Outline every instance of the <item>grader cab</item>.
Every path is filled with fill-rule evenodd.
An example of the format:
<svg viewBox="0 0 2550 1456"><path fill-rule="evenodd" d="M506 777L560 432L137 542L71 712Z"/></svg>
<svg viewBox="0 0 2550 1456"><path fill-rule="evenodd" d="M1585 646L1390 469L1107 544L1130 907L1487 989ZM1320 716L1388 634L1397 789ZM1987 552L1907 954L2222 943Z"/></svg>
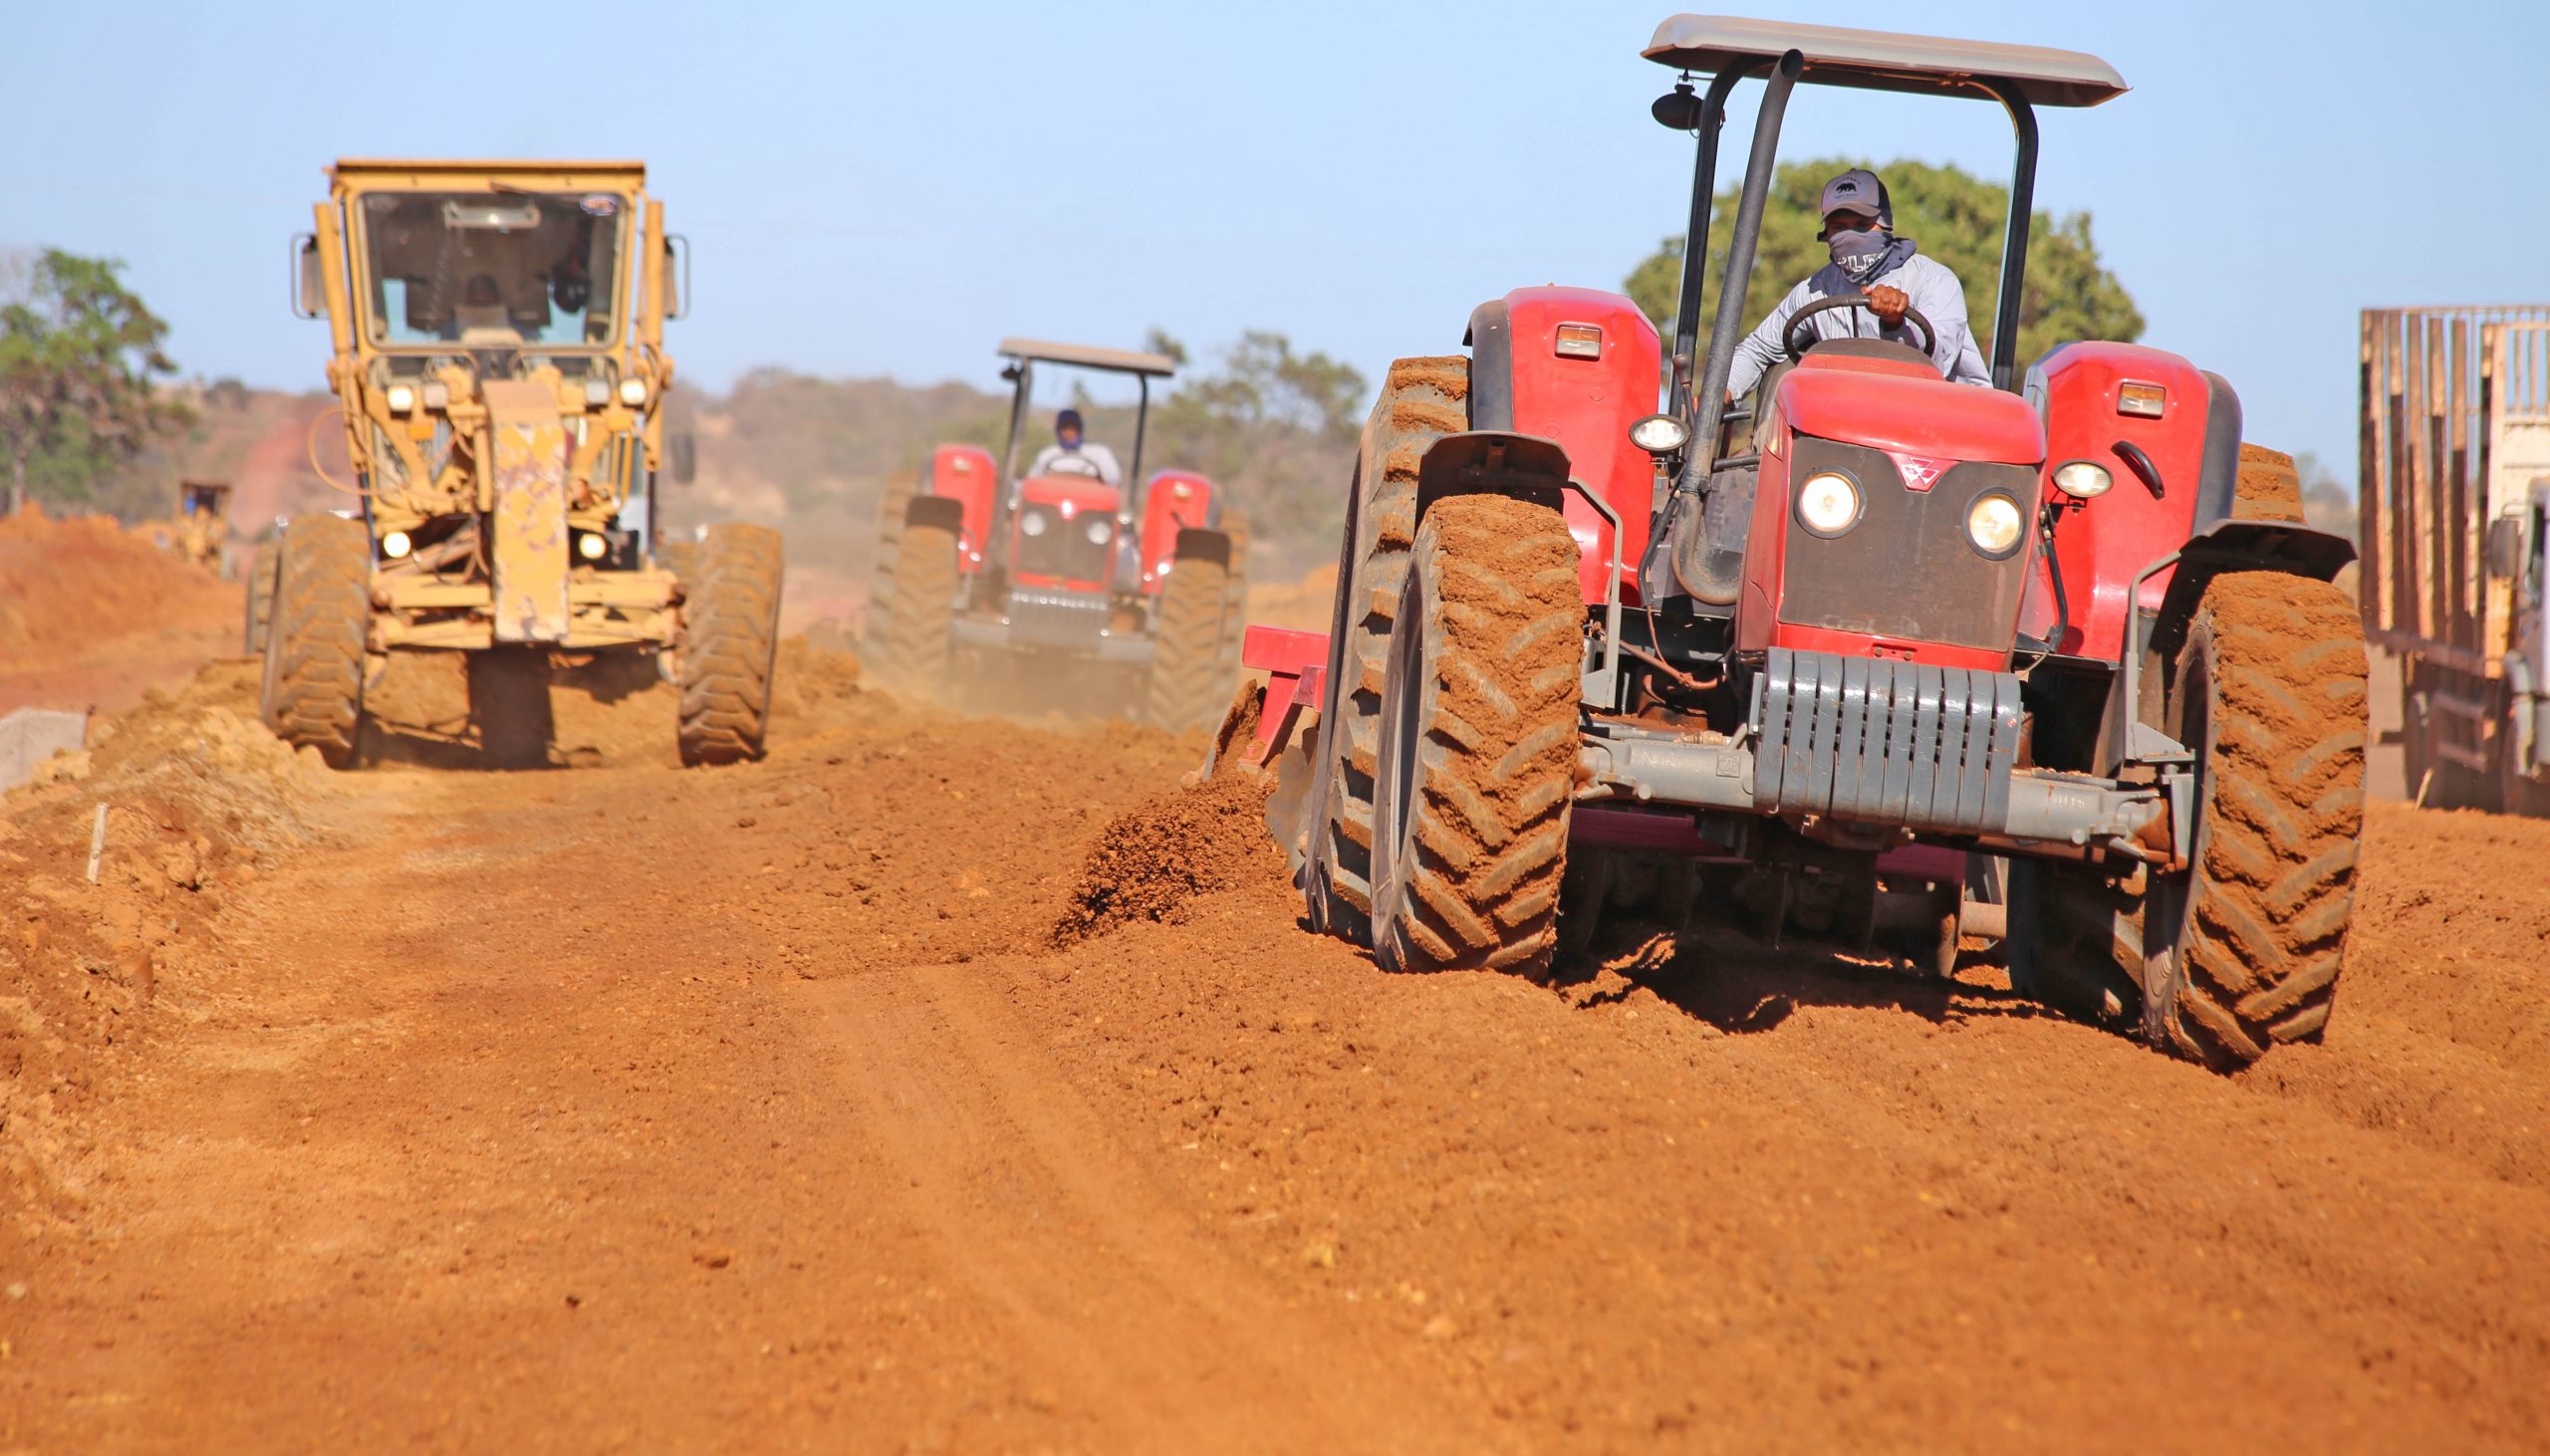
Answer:
<svg viewBox="0 0 2550 1456"><path fill-rule="evenodd" d="M679 743L685 762L724 762L759 754L766 730L782 567L776 534L742 525L710 526L690 574L668 570L655 541L657 494L668 464L664 399L674 380L663 325L680 314L678 279L685 261L638 162L343 161L330 168L331 192L297 246L297 313L329 322L332 350L326 375L339 404L359 511L294 520L277 558L265 651L264 716L282 737L344 766L359 755L365 685L387 652L468 652L472 708L484 745L504 758L537 753L546 713L519 711L527 697L543 704L552 664L597 653L650 653L681 692Z"/></svg>

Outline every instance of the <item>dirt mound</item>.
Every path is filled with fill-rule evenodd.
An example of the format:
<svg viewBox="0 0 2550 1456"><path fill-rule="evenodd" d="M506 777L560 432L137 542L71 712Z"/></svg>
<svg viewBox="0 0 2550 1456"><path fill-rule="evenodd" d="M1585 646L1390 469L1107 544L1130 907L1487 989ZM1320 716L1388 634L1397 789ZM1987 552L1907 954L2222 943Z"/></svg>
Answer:
<svg viewBox="0 0 2550 1456"><path fill-rule="evenodd" d="M1190 902L1201 895L1257 882L1281 883L1282 864L1264 827L1264 805L1274 781L1268 777L1224 774L1207 783L1150 799L1112 819L1089 847L1080 880L1052 937L1057 944L1069 944L1135 921L1174 922L1183 918Z"/></svg>
<svg viewBox="0 0 2550 1456"><path fill-rule="evenodd" d="M0 712L28 704L72 708L95 706L113 711L131 705L151 685L181 679L209 657L235 649L243 605L239 588L184 562L103 517L52 520L33 507L0 520Z"/></svg>
<svg viewBox="0 0 2550 1456"><path fill-rule="evenodd" d="M314 833L307 810L326 790L325 769L302 763L254 717L255 663L216 662L176 691L151 690L138 710L93 729L91 749L44 764L37 782L0 799L0 1200L20 1210L22 1231L87 1195L94 1155L87 1118L118 1075L122 1050L170 1008L191 1015L197 971L223 954L217 922L226 905ZM102 805L107 814L94 884L88 868Z"/></svg>

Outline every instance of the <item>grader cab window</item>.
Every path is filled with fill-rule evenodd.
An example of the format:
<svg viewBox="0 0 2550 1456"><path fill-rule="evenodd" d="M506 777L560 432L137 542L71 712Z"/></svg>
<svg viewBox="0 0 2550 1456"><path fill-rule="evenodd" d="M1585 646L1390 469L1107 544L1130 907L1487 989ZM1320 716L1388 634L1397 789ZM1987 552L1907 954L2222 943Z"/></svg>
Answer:
<svg viewBox="0 0 2550 1456"><path fill-rule="evenodd" d="M374 344L389 347L426 347L571 349L610 346L620 329L619 262L630 199L615 193L376 193L360 209L366 260L366 327Z"/></svg>

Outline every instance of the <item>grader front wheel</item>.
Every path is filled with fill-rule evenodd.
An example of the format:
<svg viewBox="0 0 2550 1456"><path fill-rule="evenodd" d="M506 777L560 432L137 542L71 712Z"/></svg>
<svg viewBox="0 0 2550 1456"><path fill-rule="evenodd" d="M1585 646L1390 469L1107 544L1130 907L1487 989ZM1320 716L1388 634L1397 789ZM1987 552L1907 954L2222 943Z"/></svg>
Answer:
<svg viewBox="0 0 2550 1456"><path fill-rule="evenodd" d="M265 643L261 707L264 720L287 744L316 749L332 768L352 767L359 750L370 620L371 536L365 523L329 514L296 519L284 545Z"/></svg>
<svg viewBox="0 0 2550 1456"><path fill-rule="evenodd" d="M1577 580L1577 548L1557 510L1494 496L1463 496L1436 504L1417 531L1398 621L1389 640L1378 729L1374 949L1382 965L1392 970L1498 969L1544 976L1555 948L1577 749L1583 607Z"/></svg>
<svg viewBox="0 0 2550 1456"><path fill-rule="evenodd" d="M784 566L781 539L776 532L757 526L723 523L711 526L693 558L697 579L685 582L684 637L680 658L679 751L685 765L722 764L760 756L768 731Z"/></svg>

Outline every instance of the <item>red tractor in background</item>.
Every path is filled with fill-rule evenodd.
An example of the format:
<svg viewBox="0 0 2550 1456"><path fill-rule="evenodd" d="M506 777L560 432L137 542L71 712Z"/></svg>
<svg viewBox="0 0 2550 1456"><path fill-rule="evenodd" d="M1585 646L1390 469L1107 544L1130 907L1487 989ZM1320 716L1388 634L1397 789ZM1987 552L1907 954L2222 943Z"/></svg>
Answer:
<svg viewBox="0 0 2550 1456"><path fill-rule="evenodd" d="M1140 675L1139 710L1142 720L1176 729L1210 724L1226 703L1237 668L1247 543L1244 523L1204 475L1172 468L1141 478L1151 379L1171 376L1176 362L1159 355L1012 339L999 346L1013 393L1004 461L973 444L939 444L906 487L890 492L883 512L868 631L889 680L910 691L942 691L952 678L1004 677L984 659L1025 657ZM1132 465L1125 479L1143 482L1132 494L1093 474L1019 472L1036 366L1041 364L1134 376L1140 387Z"/></svg>
<svg viewBox="0 0 2550 1456"><path fill-rule="evenodd" d="M2108 342L2059 347L2019 378L2016 354L2037 149L2035 108L2096 106L2127 90L2108 64L2077 53L1726 18L1675 16L1644 54L1684 74L1652 113L1699 145L1672 354L1628 298L1571 288L1522 288L1473 312L1460 356L1399 360L1363 434L1329 634L1251 629L1244 659L1271 676L1242 758L1279 767L1268 820L1293 859L1312 925L1368 943L1390 969L1502 968L1539 976L1610 907L1633 906L1680 927L1695 902L1951 967L1969 859L2007 859L2007 950L2017 991L2222 1069L2322 1031L2343 959L2363 795L2365 664L2355 607L2332 582L2352 544L2294 523L2240 518L2241 410L2230 384L2168 352ZM1787 356L1746 402L1724 398L1785 109L1800 82L1998 102L2019 143L1989 353L1992 388L1949 382L1923 347L1789 329ZM1731 92L1750 78L1764 86L1710 338L1698 340L1718 137ZM1811 310L1867 307L1855 294Z"/></svg>

